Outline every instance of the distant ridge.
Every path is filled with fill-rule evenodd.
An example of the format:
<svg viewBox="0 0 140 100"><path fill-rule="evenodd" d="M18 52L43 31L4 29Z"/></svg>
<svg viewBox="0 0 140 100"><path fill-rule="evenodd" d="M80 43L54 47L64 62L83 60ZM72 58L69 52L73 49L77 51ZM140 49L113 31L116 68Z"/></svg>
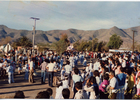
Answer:
<svg viewBox="0 0 140 100"><path fill-rule="evenodd" d="M140 26L130 28L126 29L120 29L116 26L113 27L109 29L92 30L88 31L73 29L61 30L57 30L45 31L37 30L35 36L35 44L40 43L50 43L58 41L60 38L61 34L65 33L67 34L70 41L72 43L78 40L92 40L93 36L94 38L98 38L99 41L104 41L108 42L111 35L116 34L120 36L123 40L124 42L122 46L124 48L130 48L132 44L132 40L133 36L132 29L136 29L134 30L138 31L135 35L135 42L136 40L139 44L140 42ZM25 36L31 39L32 41L32 31L26 30L21 30L11 29L4 25L0 25L0 39L9 36L12 38L12 42L13 41L21 37L21 36Z"/></svg>

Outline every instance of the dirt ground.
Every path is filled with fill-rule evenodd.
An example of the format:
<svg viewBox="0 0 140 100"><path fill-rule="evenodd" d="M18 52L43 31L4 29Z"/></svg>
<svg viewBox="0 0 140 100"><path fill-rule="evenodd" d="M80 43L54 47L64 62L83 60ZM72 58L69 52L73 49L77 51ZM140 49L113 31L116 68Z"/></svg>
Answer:
<svg viewBox="0 0 140 100"><path fill-rule="evenodd" d="M10 98L12 99L16 91L20 90L24 92L26 99L35 99L36 96L38 92L43 91L44 91L48 88L52 88L53 90L53 98L55 98L55 95L56 87L50 87L48 84L48 80L47 76L46 79L45 84L41 84L41 70L37 69L36 68L37 76L34 77L35 81L35 83L29 83L28 81L24 80L24 73L20 74L22 75L18 75L16 74L14 78L15 83L8 84L8 78L5 79L7 80L1 79L0 80L0 98ZM73 96L73 92L71 87L69 87L70 91L70 98L74 97ZM83 67L79 62L77 67L81 70ZM56 72L58 73L56 74L60 76L60 72ZM17 71L16 72L17 74Z"/></svg>

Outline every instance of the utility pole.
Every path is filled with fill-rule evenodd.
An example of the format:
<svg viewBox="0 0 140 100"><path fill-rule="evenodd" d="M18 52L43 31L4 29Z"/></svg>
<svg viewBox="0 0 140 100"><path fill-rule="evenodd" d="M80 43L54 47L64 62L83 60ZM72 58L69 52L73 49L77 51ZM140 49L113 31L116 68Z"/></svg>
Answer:
<svg viewBox="0 0 140 100"><path fill-rule="evenodd" d="M94 40L93 41L94 37L94 34L92 37L92 50L93 52L94 44L93 46L94 42L93 44Z"/></svg>
<svg viewBox="0 0 140 100"><path fill-rule="evenodd" d="M134 33L138 31L132 30L133 32L133 54L134 52Z"/></svg>
<svg viewBox="0 0 140 100"><path fill-rule="evenodd" d="M34 42L35 44L34 36L36 33L35 29L36 27L36 20L41 20L39 18L31 17L30 18L30 19L34 19L34 23L33 30L33 57L34 55Z"/></svg>

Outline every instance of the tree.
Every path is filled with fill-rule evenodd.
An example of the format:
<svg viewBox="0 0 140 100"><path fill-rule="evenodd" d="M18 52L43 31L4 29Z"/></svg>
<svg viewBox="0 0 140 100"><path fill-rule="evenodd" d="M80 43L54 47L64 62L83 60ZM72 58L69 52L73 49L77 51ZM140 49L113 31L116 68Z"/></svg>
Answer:
<svg viewBox="0 0 140 100"><path fill-rule="evenodd" d="M102 51L103 50L102 47L103 47L107 44L106 43L102 41L103 42L98 42L98 39L96 38L91 41L86 41L82 40L82 41L79 40L74 43L74 48L79 51L85 51L87 49L89 51Z"/></svg>
<svg viewBox="0 0 140 100"><path fill-rule="evenodd" d="M118 48L122 45L123 41L120 37L121 36L116 35L118 34L113 34L110 38L110 39L107 45L110 49L120 49Z"/></svg>
<svg viewBox="0 0 140 100"><path fill-rule="evenodd" d="M80 44L80 40L77 40L73 45L75 49L78 49L78 47Z"/></svg>
<svg viewBox="0 0 140 100"><path fill-rule="evenodd" d="M38 43L37 46L39 51L41 52L45 49L50 47L50 44L48 43Z"/></svg>
<svg viewBox="0 0 140 100"><path fill-rule="evenodd" d="M61 55L67 48L67 44L64 40L60 40L58 41L53 43L53 45L52 45L58 54Z"/></svg>
<svg viewBox="0 0 140 100"><path fill-rule="evenodd" d="M104 47L106 44L107 43L102 41L98 43L95 51L101 51L99 52L104 51Z"/></svg>
<svg viewBox="0 0 140 100"><path fill-rule="evenodd" d="M60 40L64 40L64 41L67 45L68 47L70 44L70 40L69 42L68 37L66 33L65 33L61 35Z"/></svg>
<svg viewBox="0 0 140 100"><path fill-rule="evenodd" d="M99 51L96 49L98 45L98 39L96 38L92 40L92 51L97 51L95 50Z"/></svg>
<svg viewBox="0 0 140 100"><path fill-rule="evenodd" d="M22 37L13 42L12 46L15 47L19 46L26 47L32 47L32 41L28 38L26 36L22 36Z"/></svg>

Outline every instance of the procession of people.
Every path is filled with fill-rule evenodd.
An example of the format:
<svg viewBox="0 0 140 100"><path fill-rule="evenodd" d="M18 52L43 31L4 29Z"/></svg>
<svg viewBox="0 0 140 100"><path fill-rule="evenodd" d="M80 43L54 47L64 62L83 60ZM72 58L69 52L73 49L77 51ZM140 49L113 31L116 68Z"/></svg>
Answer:
<svg viewBox="0 0 140 100"><path fill-rule="evenodd" d="M0 61L0 80L4 80L8 77L8 82L6 83L12 84L15 82L14 79L15 73L17 73L17 75L24 73L24 79L31 83L35 83L34 77L38 76L37 75L36 69L40 69L41 71L41 84L47 84L46 80L48 77L48 82L49 86L47 90L46 91L42 91L35 95L35 98L59 99L66 99L70 98L70 87L72 88L73 96L74 97L70 99L130 99L134 98L136 99L140 98L140 53L136 52L137 53L127 52L117 52L113 53L107 52L99 52L83 51L79 52L75 50L71 51L66 51L59 55L54 51L48 50L44 52L39 53L39 51L32 55L32 52L28 52L28 51L20 53L19 51L15 50L12 51L4 54ZM17 91L15 94L15 98L21 98L16 95L18 94L22 94L22 98L26 98L26 94L24 97L24 91ZM52 96L53 91L52 91L51 87L56 87L56 93L54 98ZM82 65L82 68L79 68L78 65Z"/></svg>

